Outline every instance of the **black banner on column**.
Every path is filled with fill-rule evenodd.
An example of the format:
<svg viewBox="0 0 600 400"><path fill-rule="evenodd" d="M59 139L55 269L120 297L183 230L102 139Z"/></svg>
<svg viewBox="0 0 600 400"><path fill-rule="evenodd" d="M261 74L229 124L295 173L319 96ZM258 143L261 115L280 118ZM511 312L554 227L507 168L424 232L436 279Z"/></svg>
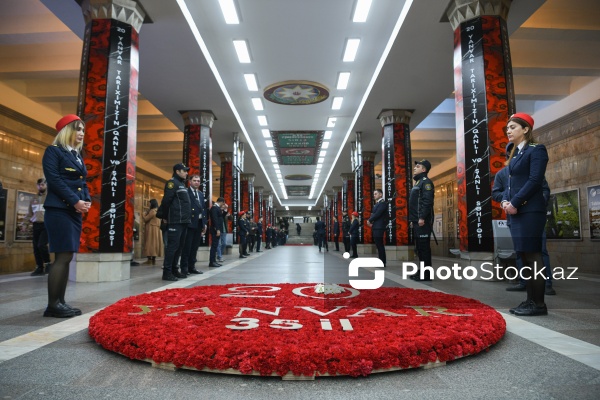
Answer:
<svg viewBox="0 0 600 400"><path fill-rule="evenodd" d="M382 145L383 157L383 185L384 197L387 203L387 215L389 223L386 229L386 238L385 243L395 245L396 243L396 206L395 201L396 195L394 152L394 133L393 124L384 125L383 134L383 141Z"/></svg>
<svg viewBox="0 0 600 400"><path fill-rule="evenodd" d="M355 209L359 215L358 219L359 223L359 234L357 243L362 244L364 243L364 230L363 226L364 220L363 211L364 213L363 200L363 190L362 169L362 162L356 171L355 178Z"/></svg>
<svg viewBox="0 0 600 400"><path fill-rule="evenodd" d="M211 130L209 126L205 125L201 125L200 130L199 161L199 173L201 181L200 190L203 194L205 199L205 217L208 221L209 211L209 207L211 196L212 158L211 160L212 151ZM200 246L209 246L209 234L202 236L200 242Z"/></svg>
<svg viewBox="0 0 600 400"><path fill-rule="evenodd" d="M102 184L100 214L99 252L108 253L116 253L123 252L124 244L126 185L126 175L128 139L130 76L131 26L112 19L110 31L110 52L108 58L108 68L106 84L106 111L105 115L102 172Z"/></svg>
<svg viewBox="0 0 600 400"><path fill-rule="evenodd" d="M461 40L464 128L466 188L467 208L468 251L493 252L493 247L490 172L486 95L486 83L483 48L483 33L481 19L477 18L461 24Z"/></svg>

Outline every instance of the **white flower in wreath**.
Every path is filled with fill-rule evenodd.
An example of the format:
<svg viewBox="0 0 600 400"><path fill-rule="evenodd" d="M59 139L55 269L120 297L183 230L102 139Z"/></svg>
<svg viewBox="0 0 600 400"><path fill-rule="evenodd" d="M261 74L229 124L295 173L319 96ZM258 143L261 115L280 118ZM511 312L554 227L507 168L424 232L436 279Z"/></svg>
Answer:
<svg viewBox="0 0 600 400"><path fill-rule="evenodd" d="M336 294L343 293L345 289L342 287L336 284L324 284L320 283L315 286L315 292L319 294Z"/></svg>

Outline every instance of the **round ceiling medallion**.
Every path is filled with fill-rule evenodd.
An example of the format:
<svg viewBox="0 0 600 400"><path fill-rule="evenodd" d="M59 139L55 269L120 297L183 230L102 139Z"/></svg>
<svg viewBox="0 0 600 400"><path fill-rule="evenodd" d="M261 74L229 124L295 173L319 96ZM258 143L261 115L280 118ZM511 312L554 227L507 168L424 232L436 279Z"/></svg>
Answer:
<svg viewBox="0 0 600 400"><path fill-rule="evenodd" d="M301 181L302 180L311 180L314 178L310 175L296 174L292 175L286 175L284 178L287 180Z"/></svg>
<svg viewBox="0 0 600 400"><path fill-rule="evenodd" d="M264 90L264 98L274 103L286 105L308 105L320 103L329 97L329 90L324 86L318 83L309 81L299 81L291 80L277 83L269 86Z"/></svg>
<svg viewBox="0 0 600 400"><path fill-rule="evenodd" d="M164 368L182 368L209 372L285 376L300 376L339 375L364 376L377 372L436 365L481 352L501 339L507 329L503 317L491 307L473 299L443 293L385 286L375 290L358 290L346 285L326 285L311 283L291 284L275 283L271 284L237 284L202 286L185 289L171 289L124 298L96 313L89 321L89 334L102 347L135 360L142 360Z"/></svg>

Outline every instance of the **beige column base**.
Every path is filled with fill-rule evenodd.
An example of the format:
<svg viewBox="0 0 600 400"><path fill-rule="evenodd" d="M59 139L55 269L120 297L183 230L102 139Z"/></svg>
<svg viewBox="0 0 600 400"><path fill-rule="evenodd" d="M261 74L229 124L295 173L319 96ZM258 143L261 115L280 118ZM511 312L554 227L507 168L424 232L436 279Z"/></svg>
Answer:
<svg viewBox="0 0 600 400"><path fill-rule="evenodd" d="M70 264L69 276L69 280L76 282L111 282L129 280L132 256L132 253L75 253L74 257Z"/></svg>
<svg viewBox="0 0 600 400"><path fill-rule="evenodd" d="M210 246L206 247L199 247L196 256L197 262L207 262L209 261L210 253Z"/></svg>
<svg viewBox="0 0 600 400"><path fill-rule="evenodd" d="M414 246L391 246L385 245L386 257L387 261L414 261L415 259ZM357 244L357 250L360 257L377 257L377 247L373 244Z"/></svg>

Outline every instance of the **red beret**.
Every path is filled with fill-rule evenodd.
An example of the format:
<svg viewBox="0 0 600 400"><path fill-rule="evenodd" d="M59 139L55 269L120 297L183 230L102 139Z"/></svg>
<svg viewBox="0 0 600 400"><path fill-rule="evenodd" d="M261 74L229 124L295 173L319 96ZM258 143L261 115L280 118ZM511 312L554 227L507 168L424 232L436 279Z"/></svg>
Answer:
<svg viewBox="0 0 600 400"><path fill-rule="evenodd" d="M509 119L509 121L515 119L515 118L523 121L529 125L532 130L534 126L534 119L529 115L525 113L514 113Z"/></svg>
<svg viewBox="0 0 600 400"><path fill-rule="evenodd" d="M78 120L81 121L81 118L78 116L73 114L69 114L61 118L56 124L56 128L57 132L60 132L64 127L70 123Z"/></svg>
<svg viewBox="0 0 600 400"><path fill-rule="evenodd" d="M359 217L359 213L357 212L353 212L352 215L356 217Z"/></svg>
<svg viewBox="0 0 600 400"><path fill-rule="evenodd" d="M241 216L245 214L247 212L243 210L239 212L240 217Z"/></svg>

